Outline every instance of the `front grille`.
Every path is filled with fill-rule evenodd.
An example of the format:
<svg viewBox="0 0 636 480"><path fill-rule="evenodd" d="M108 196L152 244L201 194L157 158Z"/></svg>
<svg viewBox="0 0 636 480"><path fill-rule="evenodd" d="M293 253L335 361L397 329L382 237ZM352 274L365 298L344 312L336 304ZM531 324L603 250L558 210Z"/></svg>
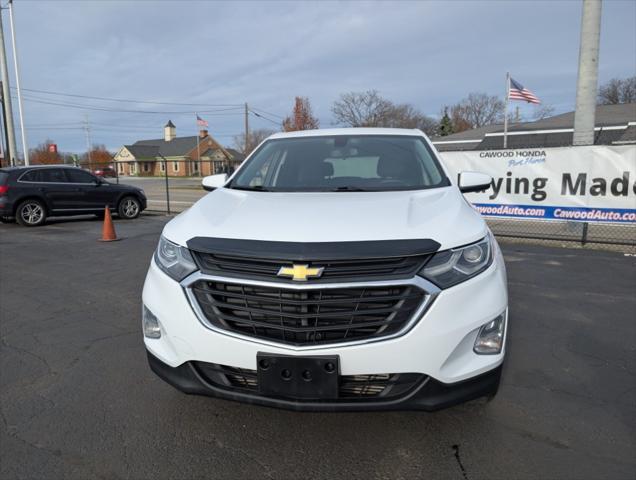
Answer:
<svg viewBox="0 0 636 480"><path fill-rule="evenodd" d="M413 285L343 288L321 288L300 290L239 284L208 280L199 280L192 285L192 290L202 312L210 323L216 327L253 337L294 345L312 345L382 337L399 332L412 317L425 298L425 292Z"/></svg>
<svg viewBox="0 0 636 480"><path fill-rule="evenodd" d="M415 255L398 257L316 261L298 261L299 264L308 264L313 267L324 267L321 277L316 279L311 279L311 282L349 281L362 280L412 278L431 255ZM210 253L193 252L200 267L206 273L225 276L237 276L243 278L253 278L291 282L294 280L277 277L277 274L281 267L290 267L294 265L288 260L282 260L234 256Z"/></svg>
<svg viewBox="0 0 636 480"><path fill-rule="evenodd" d="M358 400L382 398L387 399L403 395L426 378L425 375L414 373L393 373L389 374L347 375L339 376L339 391L338 398L344 400ZM193 362L197 372L209 383L222 388L243 391L247 393L258 393L258 385L257 372L254 370L201 362Z"/></svg>

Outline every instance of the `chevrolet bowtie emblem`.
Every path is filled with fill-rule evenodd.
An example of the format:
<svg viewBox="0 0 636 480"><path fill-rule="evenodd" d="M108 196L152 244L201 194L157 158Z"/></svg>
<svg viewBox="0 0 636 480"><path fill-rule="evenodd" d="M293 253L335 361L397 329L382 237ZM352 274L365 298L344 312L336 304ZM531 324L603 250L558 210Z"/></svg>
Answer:
<svg viewBox="0 0 636 480"><path fill-rule="evenodd" d="M279 269L277 276L291 277L295 281L306 281L310 278L316 278L321 276L325 267L310 268L308 265L299 265L295 264L291 267L286 267L284 266Z"/></svg>

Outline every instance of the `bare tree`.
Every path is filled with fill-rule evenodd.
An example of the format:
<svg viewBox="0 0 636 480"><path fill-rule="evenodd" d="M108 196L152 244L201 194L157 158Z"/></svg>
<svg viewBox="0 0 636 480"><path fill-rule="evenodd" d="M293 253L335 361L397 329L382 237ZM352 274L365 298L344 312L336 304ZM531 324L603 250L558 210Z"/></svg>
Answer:
<svg viewBox="0 0 636 480"><path fill-rule="evenodd" d="M411 105L407 104L393 105L387 113L385 117L380 121L378 126L392 128L400 128L419 129L428 135L435 134L437 127L437 122L433 119L423 114Z"/></svg>
<svg viewBox="0 0 636 480"><path fill-rule="evenodd" d="M340 95L340 99L334 102L331 110L337 123L353 127L377 127L382 126L383 122L391 112L394 107L391 102L381 97L377 90L370 90L363 92L351 92Z"/></svg>
<svg viewBox="0 0 636 480"><path fill-rule="evenodd" d="M455 132L459 132L467 129L474 128L501 122L504 114L504 103L498 96L491 96L484 93L477 93L473 92L456 104L451 106L449 109Z"/></svg>
<svg viewBox="0 0 636 480"><path fill-rule="evenodd" d="M249 135L249 143L246 149L245 146L245 135L243 134L235 135L233 138L233 144L236 149L237 150L247 155L253 151L260 143L272 134L277 133L273 130L267 129L258 129L254 130L250 130Z"/></svg>
<svg viewBox="0 0 636 480"><path fill-rule="evenodd" d="M283 130L287 132L292 131L315 129L319 128L319 122L317 118L313 116L312 108L308 98L306 97L297 97L295 99L295 104L291 116L285 118L282 125Z"/></svg>
<svg viewBox="0 0 636 480"><path fill-rule="evenodd" d="M636 76L634 76L629 78L623 79L614 78L600 86L599 90L597 103L606 105L615 104L636 103Z"/></svg>
<svg viewBox="0 0 636 480"><path fill-rule="evenodd" d="M418 128L428 134L434 134L437 125L436 121L425 115L409 104L395 104L384 98L375 90L370 90L363 92L351 92L341 95L339 100L332 105L332 112L337 123L353 127L376 127L399 128Z"/></svg>
<svg viewBox="0 0 636 480"><path fill-rule="evenodd" d="M555 109L552 105L546 104L542 104L534 107L533 118L535 120L540 120L554 115Z"/></svg>

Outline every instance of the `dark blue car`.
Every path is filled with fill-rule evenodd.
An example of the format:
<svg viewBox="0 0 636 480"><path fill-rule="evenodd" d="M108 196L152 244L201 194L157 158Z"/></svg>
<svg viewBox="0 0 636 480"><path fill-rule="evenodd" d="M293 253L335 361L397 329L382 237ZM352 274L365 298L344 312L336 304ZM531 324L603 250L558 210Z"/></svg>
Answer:
<svg viewBox="0 0 636 480"><path fill-rule="evenodd" d="M62 216L92 214L102 215L106 206L123 219L135 219L146 207L146 197L142 189L131 186L111 183L77 167L58 165L15 167L0 168L0 218L7 220L14 218L23 226L41 226L49 216Z"/></svg>

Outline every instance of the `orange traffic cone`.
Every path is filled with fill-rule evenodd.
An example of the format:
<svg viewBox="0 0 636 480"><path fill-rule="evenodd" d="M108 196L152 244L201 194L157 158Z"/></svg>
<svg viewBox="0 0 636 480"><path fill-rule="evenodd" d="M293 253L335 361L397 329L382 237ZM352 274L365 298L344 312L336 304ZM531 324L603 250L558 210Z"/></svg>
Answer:
<svg viewBox="0 0 636 480"><path fill-rule="evenodd" d="M102 238L99 240L105 242L115 241L119 240L116 235L109 208L106 205L104 215L104 220L102 232Z"/></svg>

